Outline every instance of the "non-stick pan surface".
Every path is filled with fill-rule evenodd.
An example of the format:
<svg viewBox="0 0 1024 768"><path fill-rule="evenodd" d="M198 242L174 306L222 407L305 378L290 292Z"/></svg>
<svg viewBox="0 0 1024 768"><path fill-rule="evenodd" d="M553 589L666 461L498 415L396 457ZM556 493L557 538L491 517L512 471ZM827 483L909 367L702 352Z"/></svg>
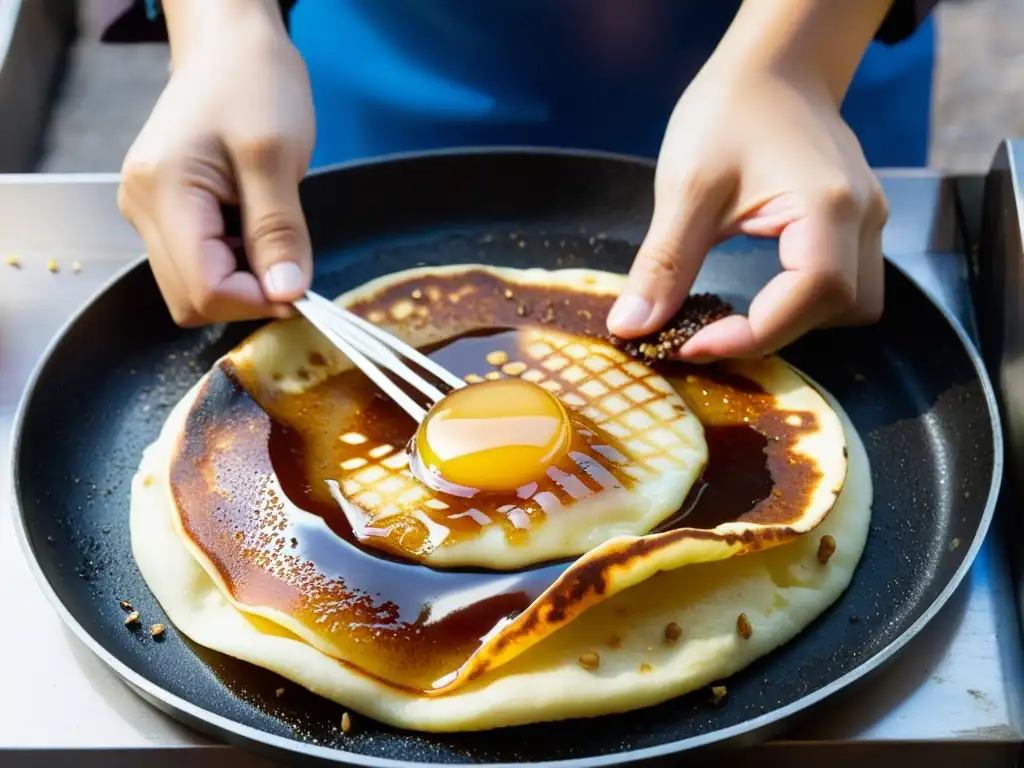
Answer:
<svg viewBox="0 0 1024 768"><path fill-rule="evenodd" d="M182 331L171 323L145 263L127 270L70 323L48 352L28 391L14 432L14 487L26 550L59 611L77 635L150 700L177 717L230 740L268 745L323 758L375 766L387 760L445 763L508 763L583 759L588 765L640 761L720 742L766 736L789 717L875 668L905 644L939 608L965 573L989 522L1001 472L1001 438L989 382L963 332L896 268L887 268L888 303L884 318L876 327L812 334L784 355L838 397L865 439L874 477L874 515L866 551L847 593L795 640L728 680L728 702L716 709L704 690L644 711L619 716L466 735L434 736L397 731L358 717L354 731L343 738L338 726L342 710L262 670L196 647L174 631L142 580L131 555L128 530L129 483L144 447L155 438L170 408L214 361L253 328L247 325ZM625 272L645 229L651 206L652 168L647 164L609 157L538 152L479 152L431 155L352 166L310 177L302 189L316 254L316 290L332 295L384 273L417 265L480 262L512 266L584 266ZM730 242L710 256L697 287L723 294L742 307L778 267L774 245L744 240ZM170 628L162 643L124 627L123 598L140 610L146 623L165 622Z"/></svg>

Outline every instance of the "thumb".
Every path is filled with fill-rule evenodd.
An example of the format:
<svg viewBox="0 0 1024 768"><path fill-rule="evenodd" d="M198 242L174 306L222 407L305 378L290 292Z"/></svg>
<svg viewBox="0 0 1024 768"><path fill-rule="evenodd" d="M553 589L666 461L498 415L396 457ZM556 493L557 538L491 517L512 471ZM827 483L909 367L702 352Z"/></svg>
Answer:
<svg viewBox="0 0 1024 768"><path fill-rule="evenodd" d="M275 152L271 157L247 158L250 162L236 164L245 251L251 268L269 301L286 302L300 298L308 288L312 277L312 255L309 234L301 207L296 170Z"/></svg>
<svg viewBox="0 0 1024 768"><path fill-rule="evenodd" d="M712 184L689 183L674 187L671 194L656 189L654 211L650 227L631 268L625 287L609 313L607 324L610 332L626 339L648 334L660 328L675 314L688 294L707 252L717 239L722 212L727 201L727 185L722 182Z"/></svg>

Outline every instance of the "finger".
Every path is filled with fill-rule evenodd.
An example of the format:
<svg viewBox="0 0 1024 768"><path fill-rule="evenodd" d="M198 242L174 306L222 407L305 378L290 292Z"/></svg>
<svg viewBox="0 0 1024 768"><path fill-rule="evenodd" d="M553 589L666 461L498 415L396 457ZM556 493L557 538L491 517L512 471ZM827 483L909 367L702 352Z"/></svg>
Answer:
<svg viewBox="0 0 1024 768"><path fill-rule="evenodd" d="M312 277L312 255L309 237L297 190L302 168L274 144L237 152L236 162L246 254L251 268L259 280L267 299L277 302L289 302L301 297L308 288Z"/></svg>
<svg viewBox="0 0 1024 768"><path fill-rule="evenodd" d="M776 351L813 329L851 310L855 306L858 281L859 217L826 207L787 226L779 237L780 259L785 270L774 278L755 296L746 317L735 315L712 324L699 332L679 351L683 358L702 361L728 357L757 357Z"/></svg>
<svg viewBox="0 0 1024 768"><path fill-rule="evenodd" d="M884 306L884 258L882 250L882 229L880 225L868 229L861 237L860 255L857 278L856 302L853 309L834 318L826 323L826 327L865 325L875 323L880 319Z"/></svg>
<svg viewBox="0 0 1024 768"><path fill-rule="evenodd" d="M149 264L160 292L174 322L181 327L193 327L203 324L204 320L192 305L187 287L180 279L174 264L167 254L155 225L146 218L132 223L144 241Z"/></svg>
<svg viewBox="0 0 1024 768"><path fill-rule="evenodd" d="M732 186L729 178L719 178L712 182L691 181L677 188L674 194L657 193L651 225L633 264L625 288L609 313L607 324L610 332L624 338L631 338L649 333L663 326L682 305L709 250L717 239L720 220Z"/></svg>
<svg viewBox="0 0 1024 768"><path fill-rule="evenodd" d="M255 275L238 270L237 259L223 238L224 226L219 199L207 190L169 177L157 188L156 222L169 261L173 264L196 317L195 322L224 322L286 315L287 309L266 300Z"/></svg>

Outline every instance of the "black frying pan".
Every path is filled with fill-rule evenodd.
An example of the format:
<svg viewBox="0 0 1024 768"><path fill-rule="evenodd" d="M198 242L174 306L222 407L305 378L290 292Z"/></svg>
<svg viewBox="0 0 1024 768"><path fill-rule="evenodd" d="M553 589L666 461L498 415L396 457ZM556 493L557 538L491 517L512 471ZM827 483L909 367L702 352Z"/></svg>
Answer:
<svg viewBox="0 0 1024 768"><path fill-rule="evenodd" d="M119 599L129 599L149 622L167 621L133 565L127 526L129 483L144 446L154 439L170 408L214 361L252 330L252 325L184 331L171 324L146 263L126 270L68 325L47 353L26 393L14 430L14 484L25 549L48 595L74 632L150 701L172 715L222 738L330 760L375 766L398 760L449 764L572 761L587 766L648 760L727 741L744 743L773 734L793 715L860 678L894 655L935 614L964 576L988 527L1001 477L1001 437L992 392L977 354L958 326L897 269L888 266L886 315L876 327L815 333L787 350L784 356L836 394L865 439L875 478L874 518L864 557L846 594L795 640L728 680L728 704L714 709L705 690L629 715L468 735L430 736L398 731L358 717L358 730L343 739L337 729L341 710L264 671L196 647L171 629L162 644L125 629ZM645 163L612 157L542 152L472 152L429 155L360 164L313 175L303 184L303 199L314 243L318 291L332 295L384 273L416 265L482 261L506 266L584 266L625 272L646 227L651 207L652 167ZM719 292L742 308L778 267L773 244L737 239L715 251L700 276L698 289ZM290 692L278 699L273 692L283 684Z"/></svg>

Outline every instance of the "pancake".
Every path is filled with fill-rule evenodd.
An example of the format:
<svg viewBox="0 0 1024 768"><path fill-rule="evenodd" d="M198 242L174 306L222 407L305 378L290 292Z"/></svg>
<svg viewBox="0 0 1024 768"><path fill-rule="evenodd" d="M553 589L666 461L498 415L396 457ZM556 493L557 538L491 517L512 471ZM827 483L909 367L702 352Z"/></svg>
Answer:
<svg viewBox="0 0 1024 768"><path fill-rule="evenodd" d="M816 390L778 358L706 369L675 369L664 374L705 426L711 460L680 513L652 533L609 538L576 560L509 574L444 572L380 558L334 531L322 518L298 508L276 484L262 431L272 427L261 392L247 390L241 370L262 370L281 398L297 397L329 379L336 352L296 321L269 325L213 371L178 405L157 441L146 453L132 489L132 544L143 575L176 626L198 643L278 671L308 688L388 723L425 730L463 730L618 711L661 701L731 673L797 633L844 589L860 555L870 515L870 477L860 441ZM546 320L564 333L597 338L620 278L600 273L487 270L464 268L399 273L342 298L354 310L422 346L443 340L447 314L471 318L482 328L517 328L532 332ZM230 439L207 450L220 452L212 487L236 502L251 484L279 502L278 516L261 522L257 547L236 538L221 505L197 516L187 509L171 469L189 421L219 414L250 440ZM761 455L763 478L729 474L733 459ZM819 527L830 532L836 552L826 564L816 562L822 536L806 534ZM736 634L739 614L744 612L753 631L746 639ZM845 488L847 439L855 486ZM301 548L285 533L299 529L311 538ZM307 556L332 545L330 561ZM681 627L679 637L664 640L669 625ZM606 412L593 415L596 426L615 417ZM430 302L422 313L411 296Z"/></svg>

